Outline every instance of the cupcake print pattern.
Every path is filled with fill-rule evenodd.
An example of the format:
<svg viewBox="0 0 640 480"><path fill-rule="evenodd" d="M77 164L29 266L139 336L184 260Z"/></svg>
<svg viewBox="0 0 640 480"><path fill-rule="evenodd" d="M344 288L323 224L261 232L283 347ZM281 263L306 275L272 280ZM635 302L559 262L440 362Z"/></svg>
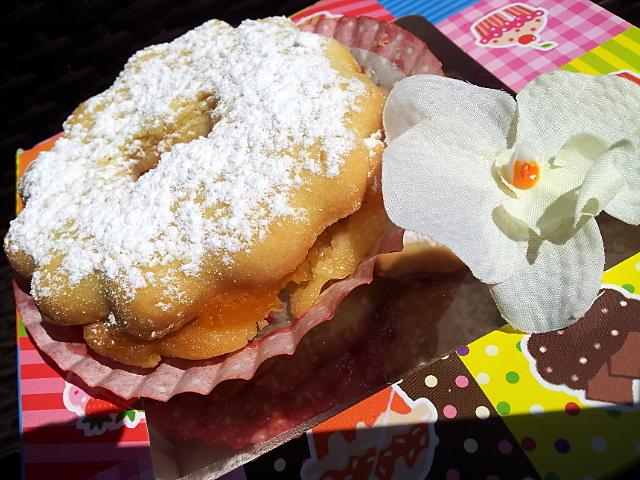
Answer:
<svg viewBox="0 0 640 480"><path fill-rule="evenodd" d="M490 48L529 47L539 50L549 50L557 46L556 42L548 41L544 42L539 38L539 34L547 24L547 12L544 8L535 7L522 3L514 3L490 12L472 24L471 29L478 46Z"/></svg>
<svg viewBox="0 0 640 480"><path fill-rule="evenodd" d="M301 475L302 479L323 479L327 480L371 478L390 479L425 478L430 470L438 440L432 429L438 415L431 402L424 398L412 399L395 383L314 428L307 433L311 458L303 464Z"/></svg>
<svg viewBox="0 0 640 480"><path fill-rule="evenodd" d="M634 396L634 381L640 378L640 301L623 288L607 288L602 290L588 313L580 321L565 329L547 333L531 335L526 342L526 349L535 366L535 370L540 377L551 385L565 387L570 391L580 391L586 400L619 404L631 404L638 401Z"/></svg>

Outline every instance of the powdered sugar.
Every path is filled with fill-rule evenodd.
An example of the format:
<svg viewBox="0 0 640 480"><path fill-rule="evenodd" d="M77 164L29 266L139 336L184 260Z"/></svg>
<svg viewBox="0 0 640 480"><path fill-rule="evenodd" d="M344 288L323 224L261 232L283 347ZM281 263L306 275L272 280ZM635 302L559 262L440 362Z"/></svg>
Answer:
<svg viewBox="0 0 640 480"><path fill-rule="evenodd" d="M74 284L95 270L121 282L132 292L154 280L142 267L178 261L183 272L191 276L199 271L203 255L211 252L231 261L230 254L250 248L252 243L265 236L274 218L299 214L287 202L292 189L301 186L304 171L331 176L339 174L342 156L354 147L354 138L344 125L344 116L364 87L359 81L340 77L323 53L328 40L320 36L298 31L288 20L278 18L265 21L245 21L237 30L219 21L208 22L168 44L154 46L137 53L110 89L86 102L86 116L65 124L65 134L51 151L40 154L23 179L20 192L28 200L25 210L11 225L6 247L11 251L24 251L40 266L49 263L57 252L62 255L60 270ZM182 105L190 105L196 98L210 100L212 125L208 134L181 143L161 137L154 140L155 131L172 132L184 122ZM321 145L322 159L292 151L292 145L306 147ZM144 168L150 140L160 157ZM33 295L48 296L51 292L38 290L37 274L32 285Z"/></svg>
<svg viewBox="0 0 640 480"><path fill-rule="evenodd" d="M364 139L364 143L369 151L369 157L372 158L380 151L384 148L384 143L382 140L382 130L375 131L370 137Z"/></svg>

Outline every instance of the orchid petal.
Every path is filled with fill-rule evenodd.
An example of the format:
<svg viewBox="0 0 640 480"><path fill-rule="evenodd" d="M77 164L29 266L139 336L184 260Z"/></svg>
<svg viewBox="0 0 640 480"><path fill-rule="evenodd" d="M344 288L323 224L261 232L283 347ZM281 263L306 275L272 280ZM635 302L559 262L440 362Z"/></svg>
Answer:
<svg viewBox="0 0 640 480"><path fill-rule="evenodd" d="M587 172L580 188L576 204L575 224L581 219L582 215L586 215L594 217L598 215L625 186L625 182L621 172L616 166L615 158L622 156L629 155L634 151L629 142L619 142L598 156L596 160Z"/></svg>
<svg viewBox="0 0 640 480"><path fill-rule="evenodd" d="M618 170L623 172L621 176L624 185L614 198L606 205L605 210L607 213L624 222L633 225L640 225L640 129L635 132L631 140L632 149L630 154L626 156L617 156L617 164Z"/></svg>
<svg viewBox="0 0 640 480"><path fill-rule="evenodd" d="M512 325L521 331L539 333L566 327L585 314L595 299L600 286L604 263L604 254L602 238L596 220L590 217L583 226L573 235L551 241L532 235L527 256L529 261L526 267L505 281L491 287L491 293L503 317Z"/></svg>
<svg viewBox="0 0 640 480"><path fill-rule="evenodd" d="M392 221L402 227L427 236L451 249L471 270L476 277L487 283L496 283L504 280L511 275L518 264L518 258L524 257L525 243L512 240L492 221L492 214L506 195L496 184L491 173L491 159L495 153L495 148L489 144L481 133L459 121L440 117L436 117L420 122L393 140L383 154L382 183L385 207Z"/></svg>
<svg viewBox="0 0 640 480"><path fill-rule="evenodd" d="M383 122L387 139L392 140L423 120L438 117L454 118L474 128L484 132L488 141L497 148L506 148L508 135L513 126L516 107L514 99L505 92L480 87L455 79L432 75L414 75L397 82L388 97L383 114Z"/></svg>
<svg viewBox="0 0 640 480"><path fill-rule="evenodd" d="M640 225L640 188L632 189L626 187L606 206L605 210L608 214L628 224L637 226Z"/></svg>
<svg viewBox="0 0 640 480"><path fill-rule="evenodd" d="M517 95L518 111L517 140L528 139L543 158L548 158L555 154L572 136L583 133L597 135L610 144L629 137L631 132L640 124L640 87L629 80L612 75L594 76L558 70L554 72L540 76L531 82Z"/></svg>

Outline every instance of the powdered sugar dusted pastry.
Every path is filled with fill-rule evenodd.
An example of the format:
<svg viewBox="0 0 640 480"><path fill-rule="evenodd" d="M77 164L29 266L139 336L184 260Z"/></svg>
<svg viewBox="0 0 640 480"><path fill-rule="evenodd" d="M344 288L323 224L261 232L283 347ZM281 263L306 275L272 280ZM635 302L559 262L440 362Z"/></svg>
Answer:
<svg viewBox="0 0 640 480"><path fill-rule="evenodd" d="M51 151L42 153L24 175L20 190L26 208L12 224L4 246L15 272L31 281L31 293L44 316L58 325L84 325L85 339L94 350L125 363L148 367L157 364L162 355L196 359L208 358L244 347L270 312L282 309L281 291L298 298L298 312L315 299L323 285L313 281L321 274L324 282L349 275L375 242L386 222L377 185L380 152L369 150L370 139L380 128L384 94L361 71L349 52L333 40L297 30L288 20L278 18L243 22L236 30L221 21L210 21L170 43L148 47L133 56L111 88L80 105L65 123L64 135Z"/></svg>

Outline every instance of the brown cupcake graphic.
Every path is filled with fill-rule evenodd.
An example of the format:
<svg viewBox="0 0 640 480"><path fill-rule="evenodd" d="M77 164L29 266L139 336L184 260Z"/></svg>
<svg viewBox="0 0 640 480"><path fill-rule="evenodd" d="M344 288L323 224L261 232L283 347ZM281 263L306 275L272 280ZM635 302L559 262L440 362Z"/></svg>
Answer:
<svg viewBox="0 0 640 480"><path fill-rule="evenodd" d="M533 334L529 337L526 347L533 360L540 376L549 383L556 385L565 385L572 390L584 390L586 399L590 400L623 404L633 404L633 381L640 378L640 300L629 297L624 289L603 288L591 308L582 319L565 329L541 334Z"/></svg>

